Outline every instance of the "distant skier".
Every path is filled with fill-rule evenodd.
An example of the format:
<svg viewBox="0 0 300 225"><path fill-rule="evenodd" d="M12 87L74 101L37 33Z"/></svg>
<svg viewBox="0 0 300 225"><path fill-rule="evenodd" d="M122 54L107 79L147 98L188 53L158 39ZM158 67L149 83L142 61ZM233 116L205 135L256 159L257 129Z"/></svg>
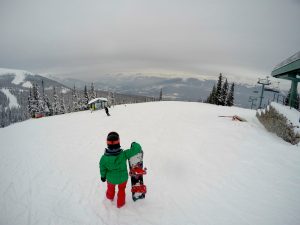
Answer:
<svg viewBox="0 0 300 225"><path fill-rule="evenodd" d="M90 107L91 113L96 110L95 103L92 103Z"/></svg>
<svg viewBox="0 0 300 225"><path fill-rule="evenodd" d="M107 106L105 106L105 111L108 117L109 115L110 117L109 111Z"/></svg>
<svg viewBox="0 0 300 225"><path fill-rule="evenodd" d="M133 156L141 152L141 147L137 142L132 142L130 149L126 150L121 149L119 135L115 132L110 132L107 137L107 147L104 154L102 156L99 163L101 179L102 183L107 181L107 188L106 195L107 199L113 201L115 194L115 186L118 185L117 203L117 207L120 208L125 205L125 190L128 178L127 160Z"/></svg>

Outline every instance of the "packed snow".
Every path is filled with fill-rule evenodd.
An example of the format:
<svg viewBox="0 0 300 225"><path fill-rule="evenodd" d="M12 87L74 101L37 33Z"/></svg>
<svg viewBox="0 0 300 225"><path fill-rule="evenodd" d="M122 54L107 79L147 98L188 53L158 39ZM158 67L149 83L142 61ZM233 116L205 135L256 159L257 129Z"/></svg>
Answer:
<svg viewBox="0 0 300 225"><path fill-rule="evenodd" d="M101 225L131 224L148 225L161 224L250 225L295 225L300 223L300 148L285 142L274 134L267 132L257 119L254 110L231 107L225 107L200 103L176 102L155 102L127 105L120 105L109 109L112 116L107 117L103 110L93 112L87 111L30 120L0 129L0 224L10 225L19 224L59 225L78 224ZM106 184L100 181L99 166L98 162L106 146L106 137L109 131L116 131L120 134L121 144L124 149L128 148L133 140L140 143L144 151L144 163L149 172L143 177L148 191L145 199L133 202L131 197L129 180L127 187L126 205L119 210L116 206L116 201L111 202L105 198ZM248 122L233 121L230 117L218 117L238 115Z"/></svg>
<svg viewBox="0 0 300 225"><path fill-rule="evenodd" d="M20 107L20 106L17 101L17 98L11 93L9 89L4 88L3 87L0 91L4 93L8 99L9 101L9 108L13 108L14 107L16 108Z"/></svg>

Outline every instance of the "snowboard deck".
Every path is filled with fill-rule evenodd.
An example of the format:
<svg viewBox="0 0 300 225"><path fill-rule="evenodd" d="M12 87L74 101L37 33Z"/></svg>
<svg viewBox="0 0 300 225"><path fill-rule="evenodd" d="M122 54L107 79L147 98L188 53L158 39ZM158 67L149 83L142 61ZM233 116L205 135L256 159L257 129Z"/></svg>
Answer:
<svg viewBox="0 0 300 225"><path fill-rule="evenodd" d="M146 174L146 169L143 168L143 151L141 151L141 152L134 156L129 159L129 174L131 178L131 187L132 197L133 201L136 201L140 199L144 199L147 191L145 184L144 186L143 175Z"/></svg>

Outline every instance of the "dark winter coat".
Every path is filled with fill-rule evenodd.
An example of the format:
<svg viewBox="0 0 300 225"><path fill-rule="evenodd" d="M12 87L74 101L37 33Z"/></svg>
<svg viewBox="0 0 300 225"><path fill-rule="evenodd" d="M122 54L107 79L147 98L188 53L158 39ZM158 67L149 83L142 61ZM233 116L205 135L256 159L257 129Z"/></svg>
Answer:
<svg viewBox="0 0 300 225"><path fill-rule="evenodd" d="M101 177L106 178L109 183L114 184L120 184L128 180L127 160L133 156L141 152L141 147L138 143L134 142L131 145L130 149L125 150L121 149L116 149L112 150L107 148L106 147L105 152L102 156L99 163L100 173Z"/></svg>

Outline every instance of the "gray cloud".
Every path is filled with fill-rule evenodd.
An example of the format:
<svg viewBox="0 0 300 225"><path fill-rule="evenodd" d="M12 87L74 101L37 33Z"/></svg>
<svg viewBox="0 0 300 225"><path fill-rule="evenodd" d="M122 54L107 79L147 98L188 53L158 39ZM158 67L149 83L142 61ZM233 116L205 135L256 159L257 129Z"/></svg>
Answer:
<svg viewBox="0 0 300 225"><path fill-rule="evenodd" d="M0 66L5 67L29 70L35 72L42 72L55 73L64 76L72 74L77 77L91 79L102 74L129 73L172 73L216 75L220 72L243 77L252 78L269 74L276 64L298 51L300 47L299 13L300 9L299 1L293 0L254 0L250 1L240 0L219 1L215 0L189 0L185 1L173 0L121 0L117 1L89 0L84 1L48 0L43 1L35 0L20 1L14 0L0 0Z"/></svg>

